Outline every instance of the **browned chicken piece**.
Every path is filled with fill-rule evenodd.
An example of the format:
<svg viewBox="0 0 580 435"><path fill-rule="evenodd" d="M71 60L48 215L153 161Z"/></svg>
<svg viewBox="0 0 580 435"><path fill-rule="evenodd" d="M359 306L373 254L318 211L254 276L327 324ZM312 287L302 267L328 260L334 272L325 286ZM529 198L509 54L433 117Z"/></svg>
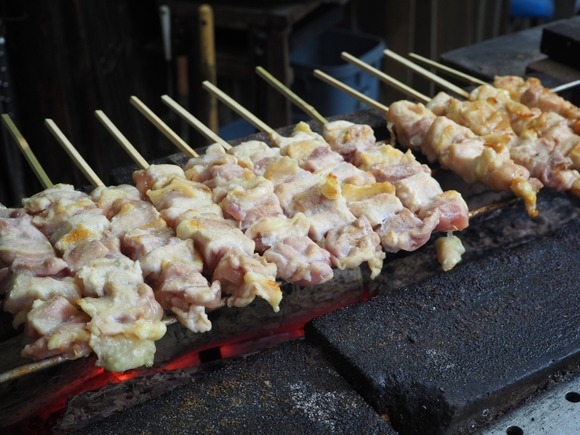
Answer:
<svg viewBox="0 0 580 435"><path fill-rule="evenodd" d="M555 121L561 124L565 124L566 128L560 128L557 133L552 133L563 145L563 153L573 161L573 169L580 170L580 135L580 108L544 86L539 79L532 77L526 79L516 76L497 76L494 80L494 86L507 91L512 99L530 108L536 108L545 114L550 113L549 117L553 119L547 123L552 126L547 129L552 130ZM543 136L547 133L542 132L538 135ZM535 128L545 129L545 126ZM544 120L540 124L546 124Z"/></svg>
<svg viewBox="0 0 580 435"><path fill-rule="evenodd" d="M378 182L388 182L393 184L395 194L401 201L403 206L415 213L419 219L423 220L436 214L439 218L434 230L441 231L455 231L465 229L469 223L469 216L467 204L457 191L449 191L443 192L438 182L432 177L430 168L426 165L420 164L410 150L404 153L390 145L376 142L372 129L368 126L355 124L345 121L333 121L324 126L323 135L333 149L340 153L343 152L357 168L372 173ZM358 146L354 141L355 137L361 142Z"/></svg>
<svg viewBox="0 0 580 435"><path fill-rule="evenodd" d="M580 173L575 169L572 161L566 154L563 143L558 137L557 129L568 129L566 124L553 125L550 132L540 126L547 120L549 114L531 112L527 107L521 108L519 103L514 103L505 95L499 98L499 90L490 86L481 86L471 94L478 98L489 96L484 99L460 101L443 92L438 93L426 106L437 115L446 117L468 128L483 138L488 145L492 145L496 148L507 146L513 161L529 170L531 175L539 180L547 187L562 191L570 191L576 195L580 195ZM512 124L521 132L519 136L513 128ZM502 106L501 101L507 103Z"/></svg>
<svg viewBox="0 0 580 435"><path fill-rule="evenodd" d="M498 147L488 146L485 140L468 129L445 117L437 116L423 105L406 101L398 101L391 105L387 114L388 124L401 145L423 153L431 161L439 161L442 166L454 172L470 183L479 182L496 191L510 191L524 200L529 216L535 216L539 213L536 208L537 194L543 183L531 176L527 169L513 161L506 146Z"/></svg>

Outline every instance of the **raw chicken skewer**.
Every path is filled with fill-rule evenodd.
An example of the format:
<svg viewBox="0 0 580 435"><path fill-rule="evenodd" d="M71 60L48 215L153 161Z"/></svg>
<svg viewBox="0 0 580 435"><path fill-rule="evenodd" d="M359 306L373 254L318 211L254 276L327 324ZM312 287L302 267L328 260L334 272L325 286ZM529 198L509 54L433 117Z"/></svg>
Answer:
<svg viewBox="0 0 580 435"><path fill-rule="evenodd" d="M229 295L225 300L228 306L243 307L252 302L257 296L265 300L278 312L282 293L279 285L276 281L276 265L267 261L261 256L255 253L255 242L244 235L235 223L224 218L221 208L213 202L211 190L201 183L188 180L180 166L167 165L152 165L133 174L133 178L139 191L150 199L168 224L175 229L177 237L184 239L191 239L202 255L204 266L204 274L221 283L223 293ZM173 136L171 129L152 112L148 111L148 119L156 124L167 135ZM199 155L191 149L188 154L192 157ZM143 113L143 106L141 102L139 110ZM132 96L132 103L138 100Z"/></svg>
<svg viewBox="0 0 580 435"><path fill-rule="evenodd" d="M386 183L392 182L396 192L405 206L411 207L422 219L430 213L440 215L436 230L449 232L447 236L436 241L439 259L444 270L452 269L460 260L464 250L460 240L451 234L454 231L464 229L468 223L468 207L456 191L443 192L437 182L428 175L429 169L417 163L409 150L405 155L389 145L377 144L372 129L366 125L355 124L345 121L328 121L307 103L262 68L257 66L256 72L284 95L289 97L292 101L323 126L323 135L328 144L309 130L305 124L298 124L292 139L310 135L315 143L313 154L321 153L317 150L329 148L335 156L345 159L339 166L356 164L360 173L367 173ZM382 198L374 192L372 201L388 202L389 198ZM423 195L409 195L418 184ZM329 161L326 170L336 167L336 162ZM425 191L432 191L432 195L426 195ZM455 249L447 249L450 245ZM388 193L394 196L394 191ZM326 155L332 154L326 151ZM393 225L392 219L389 224ZM309 162L308 158L304 161Z"/></svg>
<svg viewBox="0 0 580 435"><path fill-rule="evenodd" d="M216 198L215 192L213 196L214 202L220 204L224 212L224 217L232 219L241 224L241 229L247 231L252 217L258 220L252 224L266 226L270 223L274 224L266 237L252 237L260 254L277 265L277 277L283 280L301 285L316 285L330 280L333 275L329 259L330 254L317 246L307 237L304 218L291 220L282 215L280 209L276 212L276 198L271 194L264 198L264 179L258 180L244 167L238 166L234 156L224 160L225 150L222 145L215 145L205 155L197 158L205 163L204 172L219 174L221 164L225 170L232 170L232 178L226 177L222 179L224 186L215 185L216 176L213 180L204 180L208 186L214 187L214 192L220 189L231 187L228 198ZM135 149L124 147L138 163L142 158ZM215 135L207 127L203 126L206 134ZM242 170L243 177L234 177ZM227 213L228 209L238 211L232 214ZM294 247L302 246L301 253ZM171 102L177 104L168 97L163 96ZM230 149L230 145L223 141L226 147ZM118 139L120 132L115 134Z"/></svg>
<svg viewBox="0 0 580 435"><path fill-rule="evenodd" d="M396 135L402 146L422 152L431 161L439 161L443 167L451 170L470 183L479 182L494 190L501 191L510 191L524 200L529 216L536 216L537 193L542 186L541 182L530 175L529 171L524 167L515 163L511 158L506 148L498 149L487 145L484 139L478 137L469 130L444 117L437 117L422 104L408 101L398 101L391 105L386 115L388 124ZM402 85L382 72L360 61L347 53L343 53L341 57L352 63L390 83Z"/></svg>
<svg viewBox="0 0 580 435"><path fill-rule="evenodd" d="M381 238L383 249L389 252L395 252L400 249L412 250L416 249L427 241L434 228L441 222L439 212L429 211L423 221L401 203L394 193L396 187L386 180L377 183L371 173L360 170L353 165L345 161L341 155L332 150L328 144L318 135L312 132L305 123L299 123L292 136L288 138L283 138L270 129L270 135L273 141L282 146L280 152L298 159L299 165L315 173L327 173L339 180L351 180L338 186L344 190L348 205L355 214L367 218ZM237 105L231 99L217 95L229 105ZM234 107L239 112L244 112L244 108ZM389 189L383 189L382 186L389 186ZM355 197L350 197L356 191ZM367 195L361 193L366 190Z"/></svg>
<svg viewBox="0 0 580 435"><path fill-rule="evenodd" d="M98 358L97 364L113 371L121 371L152 364L156 341L164 335L166 327L161 321L163 311L154 299L152 289L144 283L140 268L131 260L120 253L118 238L108 232L110 222L89 196L66 185L56 185L22 201L25 209L33 216L32 221L49 239L65 261L72 276L63 278L61 293L53 295L46 300L36 299L26 314L26 328L37 337L36 341L24 348L23 355L35 358L44 358L63 353L69 360L88 355L92 351L96 353ZM78 162L80 157L58 128L50 119L46 121L47 126L59 141ZM94 183L102 185L96 174L92 173ZM117 350L121 346L128 352L120 354ZM82 172L91 173L87 164ZM72 281L65 287L64 282L67 278Z"/></svg>
<svg viewBox="0 0 580 435"><path fill-rule="evenodd" d="M210 146L202 157L192 159L186 164L188 178L195 181L202 182L212 189L214 201L221 206L225 216L239 222L242 230L256 242L256 248L270 261L276 263L278 271L278 278L297 284L307 286L320 284L329 280L333 277L330 259L331 255L328 251L314 242L308 235L310 224L307 217L301 212L291 218L284 214L279 199L274 192L274 186L270 180L253 172L248 166L248 161L226 153L233 148L224 141L220 139L207 127L168 96L163 96L163 101L209 139L217 139L221 142Z"/></svg>

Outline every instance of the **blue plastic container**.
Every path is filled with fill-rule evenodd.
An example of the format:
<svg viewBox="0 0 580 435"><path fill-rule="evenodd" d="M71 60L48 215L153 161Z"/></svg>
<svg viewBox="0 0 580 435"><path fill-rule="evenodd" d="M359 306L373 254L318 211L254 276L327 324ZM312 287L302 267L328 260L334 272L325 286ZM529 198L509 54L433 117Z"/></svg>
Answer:
<svg viewBox="0 0 580 435"><path fill-rule="evenodd" d="M385 45L382 39L372 35L335 28L325 31L317 37L292 49L290 53L290 64L294 72L294 82L291 89L324 116L329 116L355 112L367 107L354 98L313 76L313 70L318 69L335 78L345 84L374 99L378 99L380 89L379 80L356 66L341 59L341 52L347 52L364 62L380 69ZM292 110L296 119L306 119L305 115L297 107Z"/></svg>

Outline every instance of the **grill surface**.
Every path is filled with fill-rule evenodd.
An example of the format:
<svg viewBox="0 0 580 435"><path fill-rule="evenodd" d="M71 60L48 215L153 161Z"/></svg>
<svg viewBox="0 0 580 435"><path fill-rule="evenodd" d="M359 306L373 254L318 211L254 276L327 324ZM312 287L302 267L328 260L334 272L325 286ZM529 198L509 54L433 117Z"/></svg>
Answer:
<svg viewBox="0 0 580 435"><path fill-rule="evenodd" d="M540 217L530 220L520 203L472 220L469 228L459 234L467 249L463 262L449 273L442 273L436 259L433 240L415 253L389 256L379 279L370 282L367 269L337 272L336 278L322 286L308 289L285 285L281 312L276 314L260 300L245 309L220 310L212 314L213 331L195 335L174 324L158 345L155 369L188 349L213 349L235 336L255 342L317 318L306 328L305 343L298 341L262 351L253 356L210 364L209 372L195 370L170 376L158 375L137 377L116 388L107 387L72 398L63 414L55 416L49 431L58 433L83 428L90 433L154 433L160 430L209 432L218 427L232 433L275 433L285 429L291 433L344 433L363 432L392 433L389 420L400 433L441 433L474 429L567 374L578 370L580 321L578 314L579 209L577 197L543 191L539 197ZM93 360L72 361L48 373L51 382L42 382L42 373L0 386L2 401L0 413L6 426L47 401L46 395L82 375ZM477 186L466 186L453 175L441 170L435 172L444 189L459 189L473 209L505 197ZM340 117L373 126L379 138L387 137L382 115L370 110ZM130 182L131 168L116 171L116 183ZM167 160L183 164L184 157L176 154ZM251 139L266 139L260 133ZM371 302L359 303L373 295ZM126 406L134 406L118 414Z"/></svg>
<svg viewBox="0 0 580 435"><path fill-rule="evenodd" d="M154 433L163 428L179 434L189 429L202 433L222 430L229 433L309 433L391 433L384 420L392 422L395 429L401 434L455 433L472 432L537 393L580 370L580 318L577 304L580 252L580 223L572 223L551 235L529 241L468 263L418 284L387 292L370 300L318 318L306 326L306 343L297 341L238 360L228 361L224 368L192 378L191 383L153 400L85 428L82 433Z"/></svg>

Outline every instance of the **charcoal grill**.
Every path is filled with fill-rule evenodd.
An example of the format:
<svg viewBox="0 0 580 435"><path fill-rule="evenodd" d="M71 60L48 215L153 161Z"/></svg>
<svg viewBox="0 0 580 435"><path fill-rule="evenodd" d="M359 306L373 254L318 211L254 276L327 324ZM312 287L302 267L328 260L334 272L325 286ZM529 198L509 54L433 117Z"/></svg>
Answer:
<svg viewBox="0 0 580 435"><path fill-rule="evenodd" d="M372 282L365 267L341 272L330 282L313 289L284 285L284 307L277 315L261 300L244 309L226 309L213 313L213 330L206 334L194 334L175 324L158 344L155 367L119 375L95 370L93 358L64 362L0 385L2 425L8 429L34 433L101 433L212 432L269 433L275 431L301 433L306 431L353 433L468 433L482 427L560 380L574 377L580 368L580 321L578 306L580 241L578 200L568 195L544 191L539 196L540 217L532 220L518 203L474 219L461 236L467 250L464 261L449 273L440 272L432 241L415 253L388 257L381 276ZM467 199L470 209L503 199L502 195L473 186L466 186L454 175L440 169L435 173L443 188L457 187ZM380 139L387 136L382 115L370 109L339 118L372 125ZM22 345L19 336L1 343L2 371L24 362L15 357ZM132 168L120 168L113 173L117 183L128 182ZM177 154L166 157L168 162L183 163L185 156ZM238 141L265 138L261 133ZM291 126L278 131L287 135Z"/></svg>
<svg viewBox="0 0 580 435"><path fill-rule="evenodd" d="M279 433L308 433L455 434L483 432L495 422L494 433L519 434L530 422L505 420L514 411L542 398L545 392L560 391L577 415L580 393L577 389L580 366L580 249L580 200L567 194L543 191L538 196L539 217L532 220L518 202L477 218L459 235L467 249L463 261L450 272L442 272L435 258L434 238L416 253L389 255L380 276L372 281L366 268L337 272L332 281L311 289L284 284L281 312L276 314L261 299L245 309L226 309L211 313L212 332L195 335L177 324L170 325L166 336L158 342L154 367L116 375L94 367L94 358L54 363L0 384L0 426L5 433ZM451 173L438 169L435 174L444 189L459 189L472 210L506 197L465 183ZM18 356L23 344L20 335L0 341L0 374L30 363ZM382 113L368 110L333 118L371 125L379 139L388 137ZM114 184L127 183L134 168L119 168L113 172ZM184 163L186 157L177 153L158 162ZM236 140L232 145L249 139L267 140L262 133ZM287 136L292 127L277 130Z"/></svg>

